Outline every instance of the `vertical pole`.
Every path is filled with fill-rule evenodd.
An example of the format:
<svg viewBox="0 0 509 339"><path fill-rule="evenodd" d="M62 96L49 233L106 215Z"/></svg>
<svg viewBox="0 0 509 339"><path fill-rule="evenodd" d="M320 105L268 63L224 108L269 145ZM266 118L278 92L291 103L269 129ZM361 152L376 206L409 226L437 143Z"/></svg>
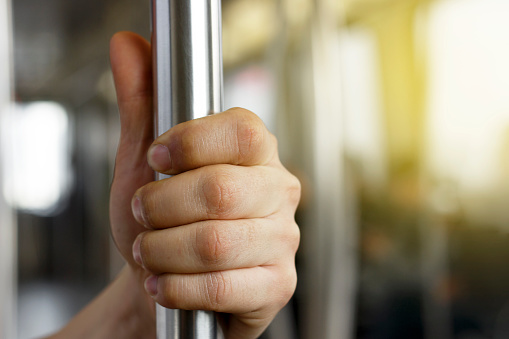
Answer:
<svg viewBox="0 0 509 339"><path fill-rule="evenodd" d="M12 103L12 77L11 32L11 11L10 0L0 0L0 287L0 338L16 338L16 302L17 290L16 286L17 246L16 220L14 213L6 201L8 181L6 176L7 168L10 164L5 158L11 144L10 139L10 122Z"/></svg>
<svg viewBox="0 0 509 339"><path fill-rule="evenodd" d="M221 111L223 106L222 91L221 14L221 0L152 0L152 45L153 51L154 87L155 131L158 137L176 124L189 120L206 116ZM157 339L212 339L217 337L217 325L214 312L196 311L170 310L157 305ZM161 180L168 177L157 173L156 179Z"/></svg>

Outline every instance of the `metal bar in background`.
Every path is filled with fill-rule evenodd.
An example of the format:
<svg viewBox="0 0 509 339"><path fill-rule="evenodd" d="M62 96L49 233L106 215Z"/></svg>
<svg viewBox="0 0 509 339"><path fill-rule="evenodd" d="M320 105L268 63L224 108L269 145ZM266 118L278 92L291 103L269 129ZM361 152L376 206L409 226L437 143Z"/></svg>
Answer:
<svg viewBox="0 0 509 339"><path fill-rule="evenodd" d="M206 116L221 111L223 107L222 88L221 17L221 0L152 0L152 39L154 74L154 91L155 131L158 137L176 124L189 120ZM213 312L197 311L169 310L157 305L157 339L211 339L217 337L217 323ZM161 180L168 177L157 173L156 179Z"/></svg>
<svg viewBox="0 0 509 339"><path fill-rule="evenodd" d="M10 143L9 139L10 135L9 120L13 103L12 68L11 11L10 0L0 0L0 288L0 338L16 338L17 326L16 318L17 290L16 278L17 268L17 238L15 214L5 200L7 180L6 173L10 162L5 160Z"/></svg>

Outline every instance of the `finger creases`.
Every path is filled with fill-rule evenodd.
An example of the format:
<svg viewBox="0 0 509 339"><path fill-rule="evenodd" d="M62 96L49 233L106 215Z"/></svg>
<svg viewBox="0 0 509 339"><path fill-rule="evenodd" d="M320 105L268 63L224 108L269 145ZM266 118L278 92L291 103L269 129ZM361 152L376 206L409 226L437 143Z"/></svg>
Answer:
<svg viewBox="0 0 509 339"><path fill-rule="evenodd" d="M293 178L276 168L263 166L247 167L228 165L215 165L201 168L183 173L173 177L146 185L135 194L135 198L140 200L139 208L143 210L135 214L145 216L139 221L149 228L158 229L190 224L195 222L207 220L230 220L267 217L277 212L288 210L294 212L295 199L289 197L299 195L299 187Z"/></svg>
<svg viewBox="0 0 509 339"><path fill-rule="evenodd" d="M156 139L148 155L148 160L153 170L172 175L200 167L215 164L228 164L250 166L267 164L277 158L277 143L275 138L266 128L262 121L253 113L247 110L239 108L234 108L222 113L182 123L174 127ZM171 160L162 159L159 145L165 147Z"/></svg>
<svg viewBox="0 0 509 339"><path fill-rule="evenodd" d="M242 219L244 220L206 221L184 226L148 232L144 233L139 252L143 262L143 266L154 274L171 273L202 273L214 271L274 265L284 258L293 257L298 239L298 230L294 222L279 221L286 226L276 225L274 221L269 219Z"/></svg>
<svg viewBox="0 0 509 339"><path fill-rule="evenodd" d="M160 304L168 308L190 310L208 310L212 311L237 314L248 313L268 314L283 307L288 301L293 293L295 286L294 274L283 275L279 272L263 267L211 272L198 274L167 274L159 276L157 286L157 293L153 298Z"/></svg>

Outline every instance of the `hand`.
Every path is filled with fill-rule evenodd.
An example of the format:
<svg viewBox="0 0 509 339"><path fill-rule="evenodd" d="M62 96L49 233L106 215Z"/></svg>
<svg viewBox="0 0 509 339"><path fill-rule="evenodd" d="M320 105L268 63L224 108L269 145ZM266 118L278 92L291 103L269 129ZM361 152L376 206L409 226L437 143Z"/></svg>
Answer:
<svg viewBox="0 0 509 339"><path fill-rule="evenodd" d="M255 338L261 334L277 313L289 300L295 289L296 279L294 260L299 240L299 231L293 217L300 197L300 183L281 164L278 157L276 139L253 113L237 108L213 116L182 123L153 141L152 132L152 85L150 47L142 38L130 33L120 33L111 40L111 58L121 117L121 135L112 188L110 208L112 230L117 246L138 279L140 288L144 285L151 298L165 307L192 310L209 310L229 314L224 330L226 338ZM153 170L174 176L163 181L153 182ZM149 306L150 301L139 301Z"/></svg>

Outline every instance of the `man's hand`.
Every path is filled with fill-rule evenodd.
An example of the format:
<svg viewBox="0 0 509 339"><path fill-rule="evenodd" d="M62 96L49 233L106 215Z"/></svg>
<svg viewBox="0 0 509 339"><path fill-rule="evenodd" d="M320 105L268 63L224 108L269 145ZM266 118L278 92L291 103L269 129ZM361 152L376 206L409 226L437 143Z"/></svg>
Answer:
<svg viewBox="0 0 509 339"><path fill-rule="evenodd" d="M152 300L168 308L192 310L210 310L230 315L224 329L227 338L255 338L260 335L280 309L287 303L295 289L296 279L294 260L299 241L299 231L293 217L300 197L300 183L281 164L278 157L276 138L270 134L257 116L246 110L238 108L208 117L179 124L153 142L151 57L149 44L133 33L120 33L113 38L111 44L111 60L117 92L121 119L121 134L111 195L110 211L113 236L119 249L138 279L140 288L144 285L150 298L141 302L140 312L149 312ZM153 183L154 170L174 177Z"/></svg>

